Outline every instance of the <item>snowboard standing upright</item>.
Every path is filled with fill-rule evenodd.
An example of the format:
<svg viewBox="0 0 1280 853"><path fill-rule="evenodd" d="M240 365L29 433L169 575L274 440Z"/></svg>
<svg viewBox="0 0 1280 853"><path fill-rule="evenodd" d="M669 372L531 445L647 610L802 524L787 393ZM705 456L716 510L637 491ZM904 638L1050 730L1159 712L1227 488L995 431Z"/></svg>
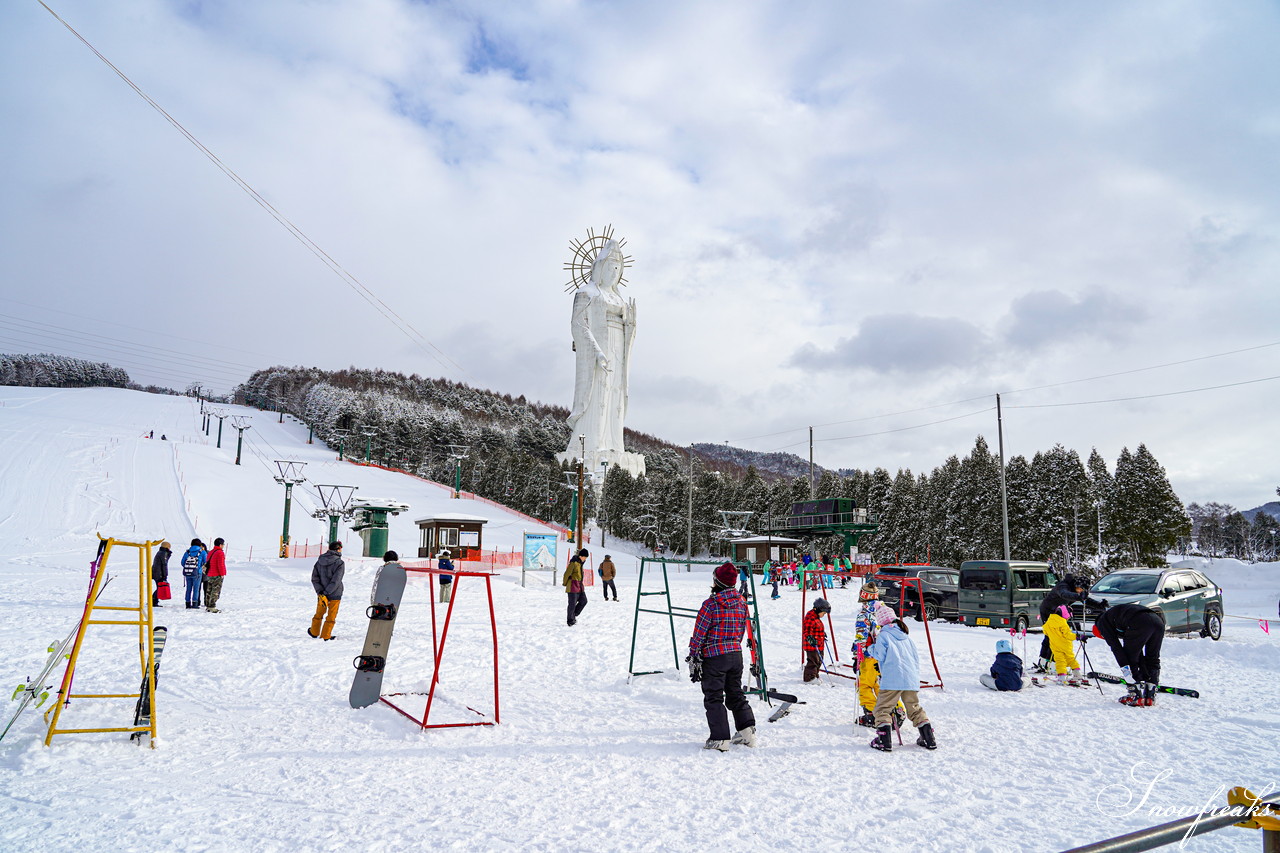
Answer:
<svg viewBox="0 0 1280 853"><path fill-rule="evenodd" d="M140 693L135 709L134 726L151 726L152 704L150 685L150 681L144 672L141 684ZM153 674L158 687L159 670L162 655L167 639L167 626L155 626L153 633L152 641L153 647ZM133 732L130 737L136 743L142 743L145 732Z"/></svg>
<svg viewBox="0 0 1280 853"><path fill-rule="evenodd" d="M357 672L349 695L350 707L361 708L376 703L379 698L388 649L406 583L406 569L395 563L388 563L379 570L373 593L373 602L366 612L370 620L362 653L354 662Z"/></svg>

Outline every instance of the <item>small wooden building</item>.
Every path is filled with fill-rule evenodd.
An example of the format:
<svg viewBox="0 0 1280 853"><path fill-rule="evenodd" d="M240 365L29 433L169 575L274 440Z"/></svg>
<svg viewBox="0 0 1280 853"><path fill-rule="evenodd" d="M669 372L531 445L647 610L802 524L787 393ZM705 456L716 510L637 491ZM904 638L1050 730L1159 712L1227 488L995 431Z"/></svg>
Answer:
<svg viewBox="0 0 1280 853"><path fill-rule="evenodd" d="M482 544L482 529L488 518L455 513L443 513L430 517L415 520L420 532L418 558L434 558L441 549L449 549L452 560L480 560Z"/></svg>
<svg viewBox="0 0 1280 853"><path fill-rule="evenodd" d="M739 562L745 561L758 566L769 560L776 564L789 562L796 559L801 540L777 536L751 536L731 540L733 559Z"/></svg>

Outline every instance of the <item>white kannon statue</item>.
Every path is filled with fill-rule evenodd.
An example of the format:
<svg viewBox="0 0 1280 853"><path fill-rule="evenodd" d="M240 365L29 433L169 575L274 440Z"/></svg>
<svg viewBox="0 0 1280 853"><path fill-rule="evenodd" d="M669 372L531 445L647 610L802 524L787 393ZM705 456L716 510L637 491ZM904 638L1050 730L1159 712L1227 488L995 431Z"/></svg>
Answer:
<svg viewBox="0 0 1280 853"><path fill-rule="evenodd" d="M583 458L587 472L602 475L608 466L620 466L635 476L643 475L645 468L643 455L624 452L624 423L628 401L628 378L630 355L636 328L636 309L634 300L625 299L618 291L627 261L622 252L621 243L611 237L611 229L603 235L575 245L576 258L569 268L580 271L572 284L579 284L572 305L571 327L575 359L575 385L573 407L567 421L571 431L568 448L556 458L564 462ZM590 266L585 282L581 281L589 260ZM594 249L594 259L587 254Z"/></svg>

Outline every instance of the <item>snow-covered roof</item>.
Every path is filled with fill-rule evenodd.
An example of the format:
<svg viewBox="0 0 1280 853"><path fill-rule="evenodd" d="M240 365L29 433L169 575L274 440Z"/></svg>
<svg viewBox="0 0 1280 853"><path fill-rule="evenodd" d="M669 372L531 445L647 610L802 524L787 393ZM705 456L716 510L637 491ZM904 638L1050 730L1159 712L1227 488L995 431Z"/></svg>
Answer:
<svg viewBox="0 0 1280 853"><path fill-rule="evenodd" d="M776 544L780 545L795 544L800 544L801 540L797 539L777 536L751 536L749 537L740 538L729 540L733 544Z"/></svg>
<svg viewBox="0 0 1280 853"><path fill-rule="evenodd" d="M439 513L432 516L416 519L414 524L419 524L428 523L434 521L453 521L487 523L489 518L458 513Z"/></svg>

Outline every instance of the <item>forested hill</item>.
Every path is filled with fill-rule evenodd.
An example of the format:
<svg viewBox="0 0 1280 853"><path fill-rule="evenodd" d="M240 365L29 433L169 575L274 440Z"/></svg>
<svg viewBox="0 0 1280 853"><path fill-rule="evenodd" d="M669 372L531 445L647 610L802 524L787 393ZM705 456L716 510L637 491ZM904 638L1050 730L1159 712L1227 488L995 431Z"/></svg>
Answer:
<svg viewBox="0 0 1280 853"><path fill-rule="evenodd" d="M1000 465L980 435L964 459L954 455L928 473L815 469L811 484L807 461L791 454L758 454L708 443L685 449L629 429L625 449L646 454L646 477L634 479L622 470L609 470L598 508L594 490L588 490L588 516L600 519L608 534L684 552L690 539L694 553L724 553L722 510L752 511L746 528L761 531L799 500L848 496L879 520L881 531L859 543L878 562L931 559L945 565L1001 554ZM568 442L567 409L442 380L355 368L341 371L278 367L256 372L235 394L242 403L291 412L313 427L328 444L444 482L453 482L459 453L462 488L549 521L568 523L571 505L562 467L553 458ZM1085 464L1078 452L1058 446L1027 459L1017 455L1006 463L1011 544L1018 558L1052 560L1058 568L1076 568L1097 558L1099 545L1106 564L1155 564L1192 530L1187 512L1170 487L1163 468L1141 443L1134 452L1124 449L1111 472L1095 450ZM831 553L841 548L839 539L806 541L810 550Z"/></svg>

